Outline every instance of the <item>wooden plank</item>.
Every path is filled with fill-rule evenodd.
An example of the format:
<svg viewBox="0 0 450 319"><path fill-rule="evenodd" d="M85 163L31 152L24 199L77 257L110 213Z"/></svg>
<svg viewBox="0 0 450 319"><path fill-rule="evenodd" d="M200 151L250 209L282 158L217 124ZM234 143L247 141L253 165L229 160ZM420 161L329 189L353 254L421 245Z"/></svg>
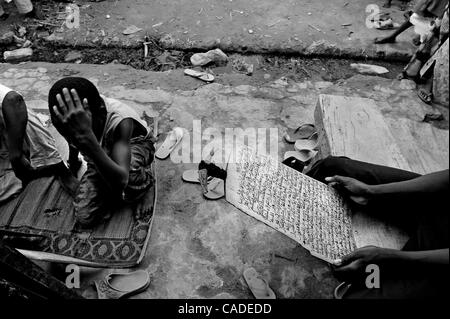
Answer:
<svg viewBox="0 0 450 319"><path fill-rule="evenodd" d="M449 168L449 130L439 129L428 123L414 121L404 118L400 119L385 119L402 153L406 159L412 171L421 174L426 174Z"/></svg>
<svg viewBox="0 0 450 319"><path fill-rule="evenodd" d="M315 111L315 120L320 136L319 158L323 158L330 155L335 156L346 156L353 159L380 165L383 165L407 170L411 170L411 168L399 149L391 132L377 106L373 100L364 98L327 95L320 95L318 101Z"/></svg>
<svg viewBox="0 0 450 319"><path fill-rule="evenodd" d="M315 111L315 120L319 133L320 143L318 159L324 158L330 155L335 156L346 156L356 160L408 170L412 169L404 157L383 117L373 100L364 98L327 95L320 95ZM352 223L355 240L357 247L372 245L386 248L401 249L408 239L405 233L399 229L382 221L369 216L362 211L355 211L352 217Z"/></svg>

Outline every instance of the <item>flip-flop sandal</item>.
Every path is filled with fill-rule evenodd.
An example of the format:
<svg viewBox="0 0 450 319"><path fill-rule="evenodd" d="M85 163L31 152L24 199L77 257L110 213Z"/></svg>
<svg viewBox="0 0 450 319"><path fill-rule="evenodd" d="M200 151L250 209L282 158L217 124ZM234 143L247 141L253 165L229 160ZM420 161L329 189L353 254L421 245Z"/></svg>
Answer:
<svg viewBox="0 0 450 319"><path fill-rule="evenodd" d="M316 131L315 133L311 135L308 139L300 139L296 141L294 146L295 150L299 151L300 152L306 150L313 150L317 148L319 143L319 135Z"/></svg>
<svg viewBox="0 0 450 319"><path fill-rule="evenodd" d="M432 93L429 93L422 89L419 89L417 93L418 96L423 102L427 104L431 104L432 100Z"/></svg>
<svg viewBox="0 0 450 319"><path fill-rule="evenodd" d="M150 277L147 271L142 270L138 270L133 272L127 273L112 273L107 275L103 280L95 281L95 285L97 290L99 299L118 299L125 298L143 291L146 290L150 283Z"/></svg>
<svg viewBox="0 0 450 319"><path fill-rule="evenodd" d="M204 197L210 200L217 200L225 196L225 185L224 180L216 178L213 178L208 184L207 188L207 192L202 194Z"/></svg>
<svg viewBox="0 0 450 319"><path fill-rule="evenodd" d="M183 73L192 77L197 78L203 81L208 82L213 82L215 78L214 77L213 75L206 72L199 71L191 69L185 69Z"/></svg>
<svg viewBox="0 0 450 319"><path fill-rule="evenodd" d="M307 124L303 124L296 129L291 133L287 132L284 136L285 141L288 143L292 144L296 142L296 140L301 139L305 139L309 138L316 132L314 124L305 123Z"/></svg>
<svg viewBox="0 0 450 319"><path fill-rule="evenodd" d="M302 173L304 169L305 165L305 163L301 161L296 158L291 156L292 157L288 157L283 160L282 163L283 164L297 171Z"/></svg>
<svg viewBox="0 0 450 319"><path fill-rule="evenodd" d="M342 299L351 287L352 285L351 283L343 282L337 286L334 291L334 298L337 299Z"/></svg>
<svg viewBox="0 0 450 319"><path fill-rule="evenodd" d="M275 293L273 291L269 286L266 280L260 275L257 272L254 268L247 268L243 274L244 278L250 289L252 293L256 299L276 299Z"/></svg>
<svg viewBox="0 0 450 319"><path fill-rule="evenodd" d="M307 163L308 162L315 157L318 153L318 151L314 150L302 150L300 151L289 151L284 154L284 160L285 160L292 157L303 163Z"/></svg>
<svg viewBox="0 0 450 319"><path fill-rule="evenodd" d="M182 175L182 179L184 182L193 183L200 183L198 170L194 169L190 170L186 170ZM210 181L214 178L212 176L208 176L208 181Z"/></svg>
<svg viewBox="0 0 450 319"><path fill-rule="evenodd" d="M170 154L181 141L183 137L184 133L183 129L179 127L176 127L170 132L163 143L158 149L155 154L157 158L162 160L167 158Z"/></svg>
<svg viewBox="0 0 450 319"><path fill-rule="evenodd" d="M374 22L374 27L379 30L387 30L392 29L394 28L394 24L391 18L386 20L382 21L381 20L377 21Z"/></svg>

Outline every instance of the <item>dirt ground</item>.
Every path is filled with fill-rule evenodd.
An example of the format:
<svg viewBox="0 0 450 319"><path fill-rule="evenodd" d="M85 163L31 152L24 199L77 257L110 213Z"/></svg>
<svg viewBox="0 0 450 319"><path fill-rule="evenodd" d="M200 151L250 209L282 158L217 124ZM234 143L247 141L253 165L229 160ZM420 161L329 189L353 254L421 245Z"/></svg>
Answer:
<svg viewBox="0 0 450 319"><path fill-rule="evenodd" d="M30 21L28 25L36 30L36 36L44 38L52 33L50 42L71 47L84 46L140 47L145 35L161 43L165 48L180 50L202 50L218 47L228 52L253 53L280 53L339 56L366 58L384 57L404 59L412 53L411 30L400 36L397 44L381 45L373 45L373 38L392 32L376 30L365 25L367 17L374 12L369 5L377 5L380 12L389 12L397 24L404 21L403 13L396 4L389 9L381 8L381 1L365 0L334 0L332 6L325 0L282 1L264 0L175 0L169 1L109 0L98 2L83 0L73 1L80 7L80 25L77 29L64 26L66 14L65 9L66 4L45 0L40 1L47 19L43 21ZM21 22L17 16L13 16L0 24L0 33L11 29L11 24ZM142 30L129 35L124 35L123 31L132 24Z"/></svg>

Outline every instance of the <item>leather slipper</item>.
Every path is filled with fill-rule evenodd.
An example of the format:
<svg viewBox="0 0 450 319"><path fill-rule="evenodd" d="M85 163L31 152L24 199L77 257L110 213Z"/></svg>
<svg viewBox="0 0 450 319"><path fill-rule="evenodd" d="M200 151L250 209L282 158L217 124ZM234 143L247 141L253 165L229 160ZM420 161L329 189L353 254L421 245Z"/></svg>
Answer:
<svg viewBox="0 0 450 319"><path fill-rule="evenodd" d="M119 299L128 297L134 295L147 289L150 283L150 277L147 271L142 270L139 270L128 273L112 273L107 275L104 279L99 281L95 281L95 285L97 290L99 300L100 299Z"/></svg>

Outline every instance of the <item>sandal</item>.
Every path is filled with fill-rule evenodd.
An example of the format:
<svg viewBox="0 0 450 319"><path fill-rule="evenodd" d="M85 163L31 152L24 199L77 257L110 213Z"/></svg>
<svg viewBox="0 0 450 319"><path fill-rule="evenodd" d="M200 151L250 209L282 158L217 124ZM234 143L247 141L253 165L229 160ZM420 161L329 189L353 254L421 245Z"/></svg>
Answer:
<svg viewBox="0 0 450 319"><path fill-rule="evenodd" d="M318 151L314 150L303 150L299 151L289 151L284 154L284 160L286 160L289 158L294 158L302 163L306 164L307 163L313 159L318 153Z"/></svg>
<svg viewBox="0 0 450 319"><path fill-rule="evenodd" d="M315 149L318 147L319 141L319 134L316 132L306 139L298 139L295 143L294 147L296 151L300 152L306 150L310 151Z"/></svg>
<svg viewBox="0 0 450 319"><path fill-rule="evenodd" d="M297 158L293 156L289 157L289 156L283 160L282 163L283 164L301 173L303 172L305 165L305 163L297 159ZM286 154L285 155L286 157Z"/></svg>
<svg viewBox="0 0 450 319"><path fill-rule="evenodd" d="M427 91L423 89L419 89L417 93L418 97L425 103L427 104L431 104L432 100L432 93Z"/></svg>
<svg viewBox="0 0 450 319"><path fill-rule="evenodd" d="M296 142L296 140L301 139L307 139L311 137L316 131L315 129L315 125L313 124L306 123L301 125L291 133L287 132L284 136L285 141L288 143L292 144Z"/></svg>
<svg viewBox="0 0 450 319"><path fill-rule="evenodd" d="M181 141L183 139L184 133L183 129L179 127L175 127L167 136L166 139L156 152L155 155L158 159L162 160L166 159Z"/></svg>
<svg viewBox="0 0 450 319"><path fill-rule="evenodd" d="M183 172L182 176L182 180L185 182L192 183L196 183L200 184L199 175L199 174L198 170L193 169L191 170L187 170ZM208 176L207 180L208 180L209 183L213 178L212 176Z"/></svg>
<svg viewBox="0 0 450 319"><path fill-rule="evenodd" d="M337 286L334 291L334 298L337 299L342 299L351 287L352 285L351 283L343 282Z"/></svg>
<svg viewBox="0 0 450 319"><path fill-rule="evenodd" d="M205 82L213 82L215 78L214 77L213 75L206 72L198 71L191 69L185 69L183 73L192 77L197 78Z"/></svg>
<svg viewBox="0 0 450 319"><path fill-rule="evenodd" d="M147 271L142 270L138 270L133 272L127 273L113 273L109 274L102 280L94 282L96 287L99 299L122 299L146 290L150 283L150 277Z"/></svg>
<svg viewBox="0 0 450 319"><path fill-rule="evenodd" d="M210 182L208 183L207 188L207 192L204 192L203 195L206 198L210 200L217 200L225 196L225 185L224 180L216 178L215 178Z"/></svg>
<svg viewBox="0 0 450 319"><path fill-rule="evenodd" d="M256 299L276 299L275 293L273 291L269 286L266 280L259 274L257 272L254 268L249 268L244 271L243 275L245 280L249 287L252 293Z"/></svg>

